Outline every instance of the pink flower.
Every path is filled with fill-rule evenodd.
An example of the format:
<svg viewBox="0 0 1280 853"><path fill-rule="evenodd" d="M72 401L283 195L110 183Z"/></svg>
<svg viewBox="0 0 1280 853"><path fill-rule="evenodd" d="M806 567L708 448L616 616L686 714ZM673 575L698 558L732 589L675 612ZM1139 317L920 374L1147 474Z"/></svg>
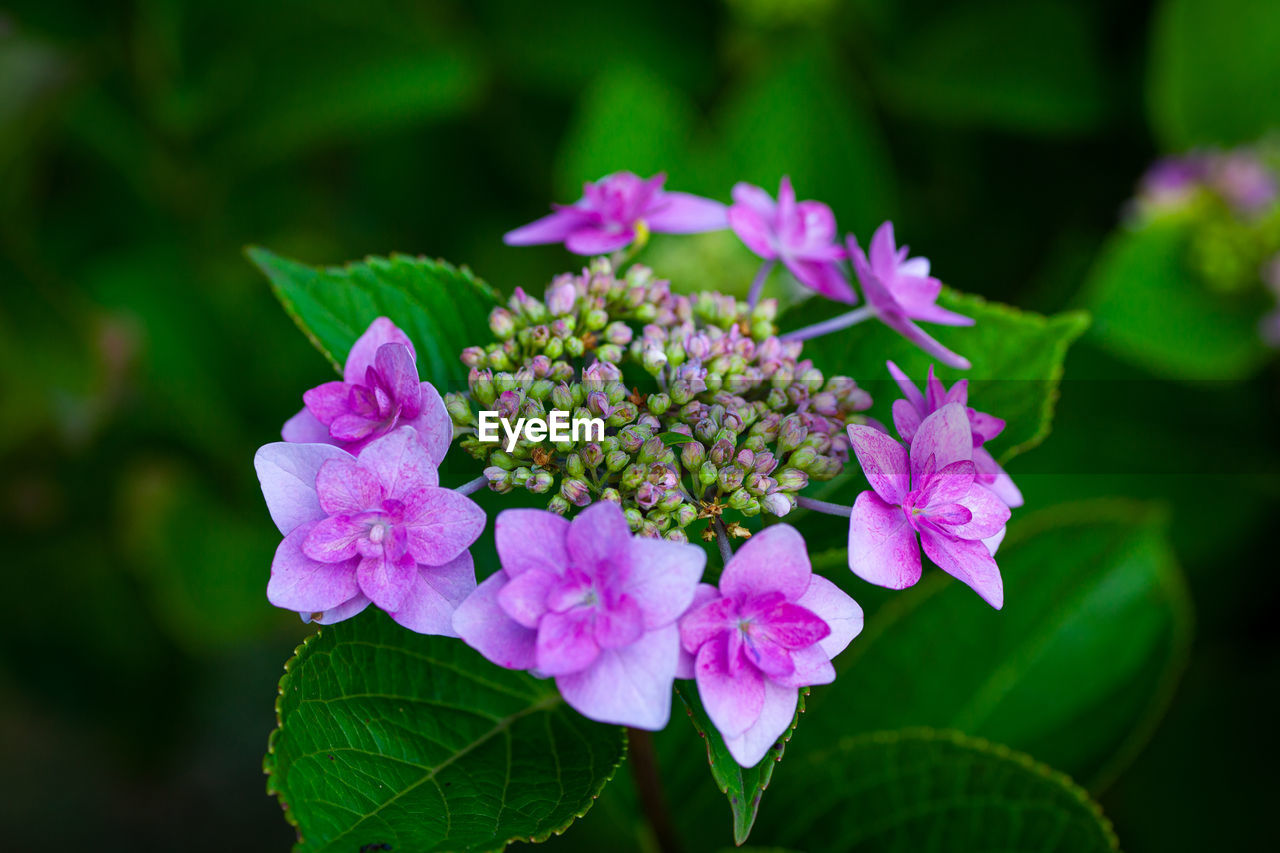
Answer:
<svg viewBox="0 0 1280 853"><path fill-rule="evenodd" d="M849 425L850 442L872 489L860 494L853 505L849 533L849 563L852 571L868 582L895 589L910 587L920 580L922 571L919 544L934 563L975 590L985 600L999 610L1004 602L1000 573L985 539L1001 537L1011 511L994 493L976 481L972 433L964 406L952 401L926 417L915 432L909 452L902 444L872 426Z"/></svg>
<svg viewBox="0 0 1280 853"><path fill-rule="evenodd" d="M517 246L564 242L569 251L582 255L606 254L629 245L635 240L640 229L661 233L696 233L727 228L726 207L718 202L682 192L666 192L662 188L667 176L661 173L645 180L630 172L618 172L584 185L583 197L571 205L552 205L556 212L504 234L504 243Z"/></svg>
<svg viewBox="0 0 1280 853"><path fill-rule="evenodd" d="M969 361L945 348L916 324L916 320L954 326L973 326L973 320L937 306L936 301L941 289L941 282L930 275L929 261L922 257L908 259L908 247L898 249L895 243L892 223L887 221L876 230L871 241L869 259L852 236L848 237L848 249L852 263L870 308L883 323L931 355L952 367L969 369Z"/></svg>
<svg viewBox="0 0 1280 853"><path fill-rule="evenodd" d="M813 575L804 540L794 528L779 523L753 536L727 563L718 588L702 583L692 607L679 623L683 651L680 677L695 677L702 703L735 760L745 768L757 765L795 718L799 687L830 683L837 675L830 661L862 630L863 614L856 602L827 579Z"/></svg>
<svg viewBox="0 0 1280 853"><path fill-rule="evenodd" d="M551 512L528 509L505 510L495 523L495 540L502 569L483 582L455 613L453 622L457 635L491 661L508 669L525 669L554 678L565 701L589 719L658 731L669 719L672 690L679 656L679 633L675 622L689 606L705 565L706 555L700 547L663 540L632 537L622 510L615 503L592 504L571 522Z"/></svg>
<svg viewBox="0 0 1280 853"><path fill-rule="evenodd" d="M287 442L332 444L356 454L369 443L401 426L412 426L429 453L433 465L438 465L445 455L453 437L453 427L441 396L430 383L419 381L415 351L407 336L386 317L378 317L354 343L344 366L344 380L325 383L303 393L305 408L284 424L282 435Z"/></svg>
<svg viewBox="0 0 1280 853"><path fill-rule="evenodd" d="M776 204L764 189L745 183L736 184L732 193L734 201L728 212L728 224L753 253L767 260L779 259L799 282L828 298L852 304L858 299L839 263L845 256L845 250L838 244L835 219L829 206L816 201L797 202L789 177L783 176Z"/></svg>
<svg viewBox="0 0 1280 853"><path fill-rule="evenodd" d="M974 448L973 457L977 481L991 490L1012 509L1023 505L1023 496L1010 477L983 445L1001 433L1005 426L1005 421L967 406L967 380L958 380L949 391L934 374L933 365L929 367L925 393L921 394L914 384L891 360L886 366L906 398L894 401L892 409L895 425L902 440L909 444L924 419L948 403L956 402L965 407L972 435Z"/></svg>
<svg viewBox="0 0 1280 853"><path fill-rule="evenodd" d="M368 444L357 457L332 445L279 442L261 447L253 460L271 516L284 536L273 561L267 596L274 605L295 611L325 625L360 613L372 601L402 625L418 632L453 636L452 612L475 587L474 567L468 550L485 525L485 514L474 502L452 490L439 488L436 467L413 428L403 427Z"/></svg>

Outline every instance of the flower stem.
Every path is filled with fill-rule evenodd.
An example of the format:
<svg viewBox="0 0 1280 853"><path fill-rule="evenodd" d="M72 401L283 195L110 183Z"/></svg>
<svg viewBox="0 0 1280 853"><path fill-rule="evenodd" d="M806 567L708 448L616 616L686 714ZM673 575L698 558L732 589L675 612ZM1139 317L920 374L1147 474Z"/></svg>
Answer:
<svg viewBox="0 0 1280 853"><path fill-rule="evenodd" d="M857 324L871 318L874 314L870 306L864 306L831 319L780 335L779 339L783 341L802 341L841 330Z"/></svg>
<svg viewBox="0 0 1280 853"><path fill-rule="evenodd" d="M487 478L482 475L474 479L463 484L455 489L459 494L465 495L469 495L479 490L485 486L487 482Z"/></svg>
<svg viewBox="0 0 1280 853"><path fill-rule="evenodd" d="M751 283L747 300L749 309L754 310L757 304L765 283L775 264L775 260L771 259L766 259L762 264L759 270Z"/></svg>
<svg viewBox="0 0 1280 853"><path fill-rule="evenodd" d="M651 733L648 731L627 727L629 762L641 805L654 836L660 853L679 853L681 846L668 807L662 785Z"/></svg>
<svg viewBox="0 0 1280 853"><path fill-rule="evenodd" d="M723 522L718 516L714 520L714 524L717 536L717 542L722 560L726 567L733 555L733 549L727 531Z"/></svg>
<svg viewBox="0 0 1280 853"><path fill-rule="evenodd" d="M852 513L852 507L844 505L832 503L802 496L797 496L797 505L802 508L825 514L849 518Z"/></svg>

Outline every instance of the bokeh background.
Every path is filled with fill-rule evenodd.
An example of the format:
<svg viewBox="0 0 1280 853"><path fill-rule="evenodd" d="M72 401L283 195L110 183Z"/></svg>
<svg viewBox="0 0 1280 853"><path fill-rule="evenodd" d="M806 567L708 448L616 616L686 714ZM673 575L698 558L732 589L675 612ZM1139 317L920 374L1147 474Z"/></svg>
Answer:
<svg viewBox="0 0 1280 853"><path fill-rule="evenodd" d="M610 4L591 2L62 2L17 0L0 9L0 501L8 600L0 628L0 841L7 850L286 850L294 835L265 791L261 765L281 664L309 628L265 603L264 586L277 535L263 508L249 460L329 369L280 309L241 251L251 242L319 264L402 250L464 262L501 290L541 284L575 261L557 248L504 248L501 233L577 196L581 181L621 168L670 174L669 186L725 199L736 179L771 187L788 172L802 195L830 202L843 228L865 236L884 218L955 287L1044 313L1074 307L1139 175L1155 156L1194 145L1248 142L1280 123L1280 6L1270 0L979 2L784 0ZM1273 539L1280 504L1279 373L1273 360L1248 379L1188 383L1149 374L1112 356L1096 330L1071 351L1053 436L1012 466L1033 508L1088 495L1123 495L1163 501L1196 608L1196 634L1183 681L1145 750L1100 797L1126 850L1248 849L1274 832L1279 590ZM650 260L686 286L745 287L755 262L728 236L652 245Z"/></svg>

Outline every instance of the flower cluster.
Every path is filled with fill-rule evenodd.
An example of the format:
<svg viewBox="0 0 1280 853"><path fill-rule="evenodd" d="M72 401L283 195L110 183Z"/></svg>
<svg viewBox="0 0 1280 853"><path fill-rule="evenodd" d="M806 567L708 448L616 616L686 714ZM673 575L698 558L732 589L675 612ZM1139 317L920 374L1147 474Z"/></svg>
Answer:
<svg viewBox="0 0 1280 853"><path fill-rule="evenodd" d="M737 185L732 206L663 189L664 180L619 173L587 186L584 198L506 236L511 245L561 241L578 254L616 253L553 279L538 298L520 287L488 317L492 338L463 350L468 387L443 396L419 378L413 342L387 318L377 318L351 348L341 378L304 393L304 409L284 424L284 440L259 449L255 463L270 513L282 533L266 594L272 603L324 624L347 619L373 604L412 631L459 637L495 664L553 679L566 702L590 719L652 730L666 726L675 679L693 679L708 715L735 759L745 767L758 763L792 722L800 689L833 681L833 660L862 629L862 610L847 593L813 572L803 536L781 519L798 507L849 517L849 567L856 576L887 587L908 587L922 575L920 550L999 609L1004 597L994 554L1021 493L985 447L1005 422L969 407L966 381L947 389L930 370L922 393L892 362L887 367L905 395L891 409L902 444L865 415L873 401L852 377L825 375L803 352L805 340L875 318L952 367L969 364L921 330L916 321L953 325L973 323L936 305L941 286L925 261L896 246L891 223L880 226L865 253L851 235L842 245L829 207L797 198L784 177L776 202L761 188ZM652 230L681 233L731 227L764 262L744 301L719 293L678 294L645 266L626 263ZM839 303L858 302L849 264L867 305L814 326L779 335L776 301L759 297L766 278L779 263L802 284ZM498 560L479 585L469 550L486 527L486 514L467 495L479 489L546 495L547 509L506 509L492 524ZM559 414L603 423L603 433L579 438L512 432L507 442L489 440L479 427L491 411L507 422ZM855 458L870 485L849 507L804 497L810 483L836 478ZM457 489L440 488L438 468L455 439L481 474ZM707 551L687 540L692 530L717 543L724 564L716 585L708 582Z"/></svg>

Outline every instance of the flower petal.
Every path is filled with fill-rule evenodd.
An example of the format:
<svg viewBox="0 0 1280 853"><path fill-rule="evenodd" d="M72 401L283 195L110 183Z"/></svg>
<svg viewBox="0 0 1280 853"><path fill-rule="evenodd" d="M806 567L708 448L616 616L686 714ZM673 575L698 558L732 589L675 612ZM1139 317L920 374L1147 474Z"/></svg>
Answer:
<svg viewBox="0 0 1280 853"><path fill-rule="evenodd" d="M254 457L254 465L271 518L283 534L288 534L302 524L324 518L327 514L322 507L316 489L317 474L326 462L336 459L352 460L350 454L330 444L300 444L288 442L275 442L259 448Z"/></svg>
<svg viewBox="0 0 1280 853"><path fill-rule="evenodd" d="M722 598L718 589L710 584L698 583L693 599L685 615L678 620L680 635L680 654L676 678L689 679L694 678L694 656L686 650L684 624L689 615L699 611L705 604ZM691 625L688 645L695 653L701 644L718 632L713 626L709 632L705 626L697 626Z"/></svg>
<svg viewBox="0 0 1280 853"><path fill-rule="evenodd" d="M318 613L302 614L304 621L313 622L320 625L327 625L346 620L362 612L372 603L363 593L357 593L354 597L336 607Z"/></svg>
<svg viewBox="0 0 1280 853"><path fill-rule="evenodd" d="M797 604L808 609L826 622L830 629L830 634L817 643L828 659L832 659L846 648L853 638L861 632L864 622L863 611L856 601L827 578L814 574L808 588Z"/></svg>
<svg viewBox="0 0 1280 853"><path fill-rule="evenodd" d="M839 265L831 261L815 261L784 254L783 260L786 267L801 284L832 300L852 304L857 302L857 295Z"/></svg>
<svg viewBox="0 0 1280 853"><path fill-rule="evenodd" d="M438 473L431 457L412 427L401 427L370 443L359 452L358 461L374 473L383 487L385 499L402 500L410 493L422 488L439 486Z"/></svg>
<svg viewBox="0 0 1280 853"><path fill-rule="evenodd" d="M400 609L417 580L417 566L410 561L395 562L382 555L361 558L355 575L361 590L380 608L389 613L394 613Z"/></svg>
<svg viewBox="0 0 1280 853"><path fill-rule="evenodd" d="M497 594L498 603L507 616L526 628L536 629L539 620L547 611L547 595L559 582L559 577L551 572L539 569L534 569L522 573L510 579Z"/></svg>
<svg viewBox="0 0 1280 853"><path fill-rule="evenodd" d="M706 552L698 546L664 540L634 537L630 539L630 570L622 590L636 601L643 613L645 627L651 630L674 622L689 608L705 568Z"/></svg>
<svg viewBox="0 0 1280 853"><path fill-rule="evenodd" d="M969 369L972 365L967 359L951 351L918 326L899 310L878 310L877 315L884 324L930 355L948 365L957 369ZM869 294L871 291L864 282L864 292Z"/></svg>
<svg viewBox="0 0 1280 853"><path fill-rule="evenodd" d="M628 595L622 594L611 608L599 610L596 615L595 638L602 649L614 649L628 645L638 640L645 630L643 614L635 600Z"/></svg>
<svg viewBox="0 0 1280 853"><path fill-rule="evenodd" d="M855 501L850 520L848 554L850 569L863 580L892 589L902 589L914 585L920 578L922 569L916 535L901 508L887 503L872 491L863 491Z"/></svg>
<svg viewBox="0 0 1280 853"><path fill-rule="evenodd" d="M925 400L924 396L912 381L893 361L887 361L886 366L891 376L905 397L918 412L925 411Z"/></svg>
<svg viewBox="0 0 1280 853"><path fill-rule="evenodd" d="M732 189L731 196L735 205L751 209L766 221L772 221L776 214L776 204L772 196L765 189L743 182L738 182Z"/></svg>
<svg viewBox="0 0 1280 853"><path fill-rule="evenodd" d="M757 721L764 706L765 681L758 670L749 665L737 667L736 675L730 672L725 638L718 638L701 646L695 660L695 675L701 700L708 715L725 740L740 736Z"/></svg>
<svg viewBox="0 0 1280 853"><path fill-rule="evenodd" d="M570 524L565 539L565 543L572 565L594 577L616 577L625 580L629 571L631 537L630 530L623 512L617 504L602 501L593 504L580 513Z"/></svg>
<svg viewBox="0 0 1280 853"><path fill-rule="evenodd" d="M820 646L816 644L805 649L795 651L791 653L793 669L788 676L772 678L778 685L789 687L800 687L831 683L835 680L836 672L830 659Z"/></svg>
<svg viewBox="0 0 1280 853"><path fill-rule="evenodd" d="M921 539L925 552L930 559L946 572L969 586L994 608L1001 609L1003 604L1003 591L1002 580L997 566L988 548L982 541L951 538L943 533L926 528L921 531Z"/></svg>
<svg viewBox="0 0 1280 853"><path fill-rule="evenodd" d="M323 563L307 557L301 548L315 524L304 524L288 534L277 548L271 567L271 574L267 589L267 598L273 605L297 612L310 614L338 607L360 593L355 574L356 563L353 559L340 563Z"/></svg>
<svg viewBox="0 0 1280 853"><path fill-rule="evenodd" d="M677 629L673 624L657 630L646 632L639 640L621 648L603 650L593 665L583 671L557 676L556 684L565 701L583 715L598 722L658 731L668 724L678 653Z"/></svg>
<svg viewBox="0 0 1280 853"><path fill-rule="evenodd" d="M311 412L320 423L329 424L349 411L350 390L345 382L331 381L307 390L302 396L307 410Z"/></svg>
<svg viewBox="0 0 1280 853"><path fill-rule="evenodd" d="M994 535L1007 524L1011 514L1008 506L992 491L979 483L974 483L968 492L957 502L969 510L971 517L965 524L946 527L946 532L957 538L966 539L985 539Z"/></svg>
<svg viewBox="0 0 1280 853"><path fill-rule="evenodd" d="M482 509L471 499L453 490L438 488L424 488L411 493L404 498L404 527L408 535L407 548L418 564L441 565L450 562L474 543L484 528L486 517Z"/></svg>
<svg viewBox="0 0 1280 853"><path fill-rule="evenodd" d="M364 385L367 369L374 365L377 351L385 343L398 343L404 345L412 356L417 357L414 348L407 335L386 317L379 317L372 322L368 328L353 344L346 360L343 371L344 381L349 384Z"/></svg>
<svg viewBox="0 0 1280 853"><path fill-rule="evenodd" d="M571 232L565 242L566 248L573 253L581 255L596 255L607 254L630 244L635 238L634 227L611 228L590 224L586 224Z"/></svg>
<svg viewBox="0 0 1280 853"><path fill-rule="evenodd" d="M525 225L508 232L503 237L503 242L510 246L521 246L563 242L570 234L591 220L590 214L575 207L562 207L554 212Z"/></svg>
<svg viewBox="0 0 1280 853"><path fill-rule="evenodd" d="M973 453L970 427L964 407L957 403L949 403L925 418L912 441L910 459L912 484L917 488L924 486L925 468L929 459L934 458L933 471L938 472L957 461L971 461Z"/></svg>
<svg viewBox="0 0 1280 853"><path fill-rule="evenodd" d="M755 254L766 259L772 259L777 257L776 239L771 225L760 212L750 207L735 204L727 212L728 223L738 238Z"/></svg>
<svg viewBox="0 0 1280 853"><path fill-rule="evenodd" d="M368 534L368 525L352 520L349 516L339 515L326 518L315 524L302 546L303 552L311 559L327 563L334 563L346 561L357 555L357 542Z"/></svg>
<svg viewBox="0 0 1280 853"><path fill-rule="evenodd" d="M643 213L643 217L652 232L681 234L698 233L728 228L727 209L724 203L682 192L664 192L659 197L658 201Z"/></svg>
<svg viewBox="0 0 1280 853"><path fill-rule="evenodd" d="M310 443L333 444L329 428L304 407L304 408L284 423L282 430L282 437L286 442L297 443Z"/></svg>
<svg viewBox="0 0 1280 853"><path fill-rule="evenodd" d="M557 514L538 509L507 509L498 514L495 523L495 543L502 568L513 577L528 570L540 569L561 577L570 564L566 543L570 522Z"/></svg>
<svg viewBox="0 0 1280 853"><path fill-rule="evenodd" d="M909 465L910 461L905 447L890 436L874 427L860 424L850 424L847 428L847 434L860 466L872 489L886 502L893 505L900 505L910 490Z"/></svg>
<svg viewBox="0 0 1280 853"><path fill-rule="evenodd" d="M577 609L561 613L549 612L538 622L536 651L538 671L546 675L560 675L580 671L591 665L599 655L600 649L595 639L591 619L584 610Z"/></svg>
<svg viewBox="0 0 1280 853"><path fill-rule="evenodd" d="M375 368L379 377L396 402L403 407L415 410L419 408L421 391L417 367L413 356L407 348L400 344L391 343L380 346L375 355Z"/></svg>
<svg viewBox="0 0 1280 853"><path fill-rule="evenodd" d="M796 601L804 594L813 573L803 537L791 525L775 524L754 535L735 553L726 566L720 580L721 593L741 602L750 598L774 592L781 592L787 601Z"/></svg>
<svg viewBox="0 0 1280 853"><path fill-rule="evenodd" d="M949 464L928 478L928 483L918 485L922 490L921 498L925 506L930 507L957 502L969 493L975 482L976 468L971 461L962 459Z"/></svg>
<svg viewBox="0 0 1280 853"><path fill-rule="evenodd" d="M430 460L437 468L445 457L453 439L453 425L441 395L429 382L421 382L420 387L420 415L416 418L403 423L417 431L419 441L425 446Z"/></svg>
<svg viewBox="0 0 1280 853"><path fill-rule="evenodd" d="M764 684L764 693L760 712L755 722L739 735L725 738L726 746L733 757L744 768L753 767L759 763L787 730L794 719L798 703L798 689L784 686L767 680Z"/></svg>
<svg viewBox="0 0 1280 853"><path fill-rule="evenodd" d="M462 640L492 662L507 669L528 670L536 665L536 632L520 625L508 617L498 603L498 593L508 581L507 573L500 570L484 581L459 605L452 618L453 629Z"/></svg>
<svg viewBox="0 0 1280 853"><path fill-rule="evenodd" d="M454 637L458 635L452 624L454 612L476 588L475 570L471 555L466 551L444 565L429 566L419 565L414 582L399 609L389 614L399 624L418 633Z"/></svg>
<svg viewBox="0 0 1280 853"><path fill-rule="evenodd" d="M980 481L989 488L1003 501L1011 508L1017 508L1023 505L1024 501L1022 494L1012 479L994 459L988 450L980 447L974 450L974 461L979 473Z"/></svg>
<svg viewBox="0 0 1280 853"><path fill-rule="evenodd" d="M354 514L378 508L384 497L382 486L373 472L348 455L330 460L321 466L316 478L315 486L322 508L328 514Z"/></svg>

